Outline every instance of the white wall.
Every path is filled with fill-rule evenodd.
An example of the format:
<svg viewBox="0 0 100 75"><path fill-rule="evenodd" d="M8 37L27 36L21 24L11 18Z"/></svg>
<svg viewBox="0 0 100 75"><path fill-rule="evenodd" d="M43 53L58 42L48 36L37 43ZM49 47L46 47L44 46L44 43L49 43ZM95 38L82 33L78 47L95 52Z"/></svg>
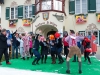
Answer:
<svg viewBox="0 0 100 75"><path fill-rule="evenodd" d="M58 25L57 28L60 29L63 27L64 24L66 30L69 31L70 29L74 29L76 32L79 31L85 30L89 24L93 23L96 24L97 27L100 31L100 23L97 22L97 18L95 13L89 14L91 13L88 14L87 21L85 24L79 24L81 25L77 24L76 25L75 16L73 15L69 15L69 3L68 5L69 1L68 3L69 0L66 0L65 4L67 4L65 6L66 16L67 14L66 19L63 23L60 23L59 20L58 22L56 18L51 15L56 12L51 12L49 17L49 21L52 21ZM5 2L4 1L5 4L0 6L2 7L1 11L1 23L2 27L7 29L14 30L21 26L22 28L23 26L24 30L29 31L31 31L31 26L29 27L24 27L22 23L22 19L19 19L17 23L16 27L12 28L9 27L9 21L7 20L5 20L5 11L6 7L10 7L11 3L12 2L15 0L4 0ZM42 16L42 15L43 14L39 13L40 16L37 20L35 24L33 24L33 29L35 29L35 25L41 22L44 22ZM24 5L25 1L26 0L16 0L17 4L20 5ZM34 1L36 0L32 0L32 3L36 2Z"/></svg>
<svg viewBox="0 0 100 75"><path fill-rule="evenodd" d="M66 4L65 8L67 16L65 23L65 29L68 30L72 29L76 31L77 32L78 31L82 31L86 30L86 29L88 25L93 23L94 24L96 25L99 30L100 30L100 23L97 22L97 18L96 13L88 13L87 20L87 22L83 24L76 24L75 15L69 15L69 3L68 5L69 1L70 0L66 0Z"/></svg>
<svg viewBox="0 0 100 75"><path fill-rule="evenodd" d="M18 21L16 27L12 27L14 28L9 27L9 21L5 19L6 13L5 9L7 8L5 7L10 7L11 3L14 1L16 1L18 5L24 5L24 4L26 0L3 0L5 1L3 5L1 5L1 22L2 28L5 28L11 30L15 30L19 28L19 27L23 27L25 31L31 31L31 27L32 26L28 27L23 26L22 19L18 19ZM34 4L34 0L32 0L32 4Z"/></svg>

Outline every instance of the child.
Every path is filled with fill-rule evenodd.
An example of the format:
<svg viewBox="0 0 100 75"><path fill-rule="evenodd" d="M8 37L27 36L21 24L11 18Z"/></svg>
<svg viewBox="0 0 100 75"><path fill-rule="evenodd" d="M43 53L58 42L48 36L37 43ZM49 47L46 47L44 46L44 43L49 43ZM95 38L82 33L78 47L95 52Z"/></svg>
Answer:
<svg viewBox="0 0 100 75"><path fill-rule="evenodd" d="M17 39L20 43L20 54L22 59L23 57L23 60L25 60L25 56L24 45L23 47L24 42L22 38L22 35L20 35L20 40L18 37Z"/></svg>
<svg viewBox="0 0 100 75"><path fill-rule="evenodd" d="M85 54L84 58L85 56L85 61L88 59L89 64L91 64L91 61L89 56L92 51L91 47L90 46L90 42L91 44L90 39L86 38L84 39L86 40L84 40L86 44L85 47Z"/></svg>

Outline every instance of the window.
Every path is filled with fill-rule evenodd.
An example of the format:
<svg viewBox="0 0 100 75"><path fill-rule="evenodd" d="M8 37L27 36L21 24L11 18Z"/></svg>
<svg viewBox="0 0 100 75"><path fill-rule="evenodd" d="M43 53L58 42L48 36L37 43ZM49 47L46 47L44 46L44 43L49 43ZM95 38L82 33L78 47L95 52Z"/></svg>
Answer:
<svg viewBox="0 0 100 75"><path fill-rule="evenodd" d="M54 8L55 10L59 10L62 11L62 1L54 0L53 4L54 2Z"/></svg>
<svg viewBox="0 0 100 75"><path fill-rule="evenodd" d="M51 10L51 0L42 0L42 10Z"/></svg>
<svg viewBox="0 0 100 75"><path fill-rule="evenodd" d="M100 0L96 0L96 10L99 14L100 12Z"/></svg>
<svg viewBox="0 0 100 75"><path fill-rule="evenodd" d="M96 38L96 42L98 46L99 44L99 32L98 31L94 31L94 34Z"/></svg>
<svg viewBox="0 0 100 75"><path fill-rule="evenodd" d="M24 6L24 18L31 18L32 16L32 5L28 5L30 6Z"/></svg>
<svg viewBox="0 0 100 75"><path fill-rule="evenodd" d="M18 7L13 7L11 8L10 9L10 16L11 14L10 19L17 19L18 17Z"/></svg>
<svg viewBox="0 0 100 75"><path fill-rule="evenodd" d="M97 45L99 45L99 31L94 31L94 34L96 38L96 40L95 40ZM91 39L91 33L93 32L89 31L86 33L86 36Z"/></svg>
<svg viewBox="0 0 100 75"><path fill-rule="evenodd" d="M39 2L36 6L36 12L38 12L40 7L40 3Z"/></svg>
<svg viewBox="0 0 100 75"><path fill-rule="evenodd" d="M78 14L87 13L87 0L75 0L75 14Z"/></svg>
<svg viewBox="0 0 100 75"><path fill-rule="evenodd" d="M36 9L36 13L37 12L41 11L39 12L43 11L47 11L49 10L53 11L64 12L65 0L35 0Z"/></svg>

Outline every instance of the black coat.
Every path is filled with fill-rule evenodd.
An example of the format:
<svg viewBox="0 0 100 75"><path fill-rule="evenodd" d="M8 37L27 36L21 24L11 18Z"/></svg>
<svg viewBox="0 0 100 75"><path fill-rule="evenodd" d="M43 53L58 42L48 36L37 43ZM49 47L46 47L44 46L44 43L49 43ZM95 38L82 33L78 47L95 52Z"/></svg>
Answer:
<svg viewBox="0 0 100 75"><path fill-rule="evenodd" d="M46 41L42 42L40 42L41 50L41 55L47 55L48 53L48 49ZM45 42L45 46L44 44Z"/></svg>
<svg viewBox="0 0 100 75"><path fill-rule="evenodd" d="M39 35L37 35L35 40L34 41L33 48L37 50L39 50L39 43L40 45L38 38Z"/></svg>
<svg viewBox="0 0 100 75"><path fill-rule="evenodd" d="M62 43L62 39L60 38L59 38L57 43L57 41L56 39L57 44L56 42L56 45L57 48L61 48L63 46Z"/></svg>
<svg viewBox="0 0 100 75"><path fill-rule="evenodd" d="M0 36L0 49L6 49L7 47L7 40L6 36L1 33Z"/></svg>

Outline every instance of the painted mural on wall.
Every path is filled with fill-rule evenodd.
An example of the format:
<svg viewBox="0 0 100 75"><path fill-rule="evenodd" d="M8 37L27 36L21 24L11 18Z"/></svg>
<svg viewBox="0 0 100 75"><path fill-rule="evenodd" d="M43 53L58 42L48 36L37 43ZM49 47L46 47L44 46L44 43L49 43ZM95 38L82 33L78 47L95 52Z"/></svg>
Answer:
<svg viewBox="0 0 100 75"><path fill-rule="evenodd" d="M15 27L17 23L17 20L9 20L9 27Z"/></svg>
<svg viewBox="0 0 100 75"><path fill-rule="evenodd" d="M97 14L97 21L100 22L100 14Z"/></svg>
<svg viewBox="0 0 100 75"><path fill-rule="evenodd" d="M30 26L32 22L32 19L23 19L23 26Z"/></svg>
<svg viewBox="0 0 100 75"><path fill-rule="evenodd" d="M46 21L49 19L49 14L50 13L46 12L44 13L43 14L43 20Z"/></svg>
<svg viewBox="0 0 100 75"><path fill-rule="evenodd" d="M87 15L77 15L75 16L76 20L77 25L78 24L82 24L87 22Z"/></svg>

